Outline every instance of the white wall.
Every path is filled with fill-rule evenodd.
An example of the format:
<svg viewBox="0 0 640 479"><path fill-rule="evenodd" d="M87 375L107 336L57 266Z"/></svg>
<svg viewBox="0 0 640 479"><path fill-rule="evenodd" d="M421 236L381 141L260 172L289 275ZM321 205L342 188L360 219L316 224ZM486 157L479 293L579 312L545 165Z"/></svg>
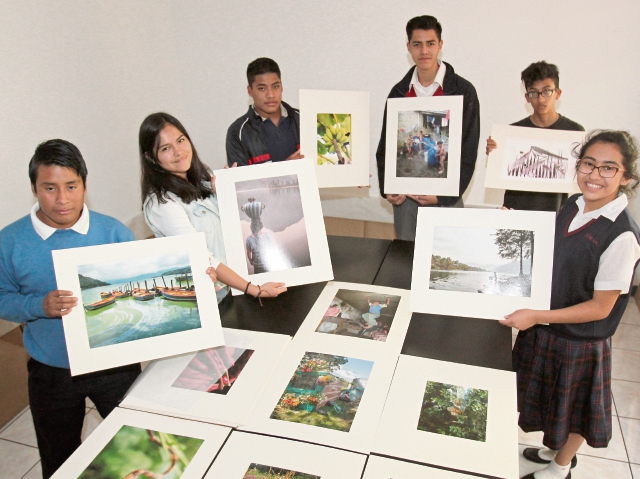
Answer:
<svg viewBox="0 0 640 479"><path fill-rule="evenodd" d="M519 80L520 71L531 62L544 59L559 64L563 93L559 111L589 128L626 128L640 138L639 46L640 4L637 0L614 0L607 2L557 0L549 4L498 0L487 2L453 0L435 3L431 10L380 0L323 3L289 0L217 2L201 1L60 0L51 2L4 0L0 3L0 137L2 148L0 186L0 228L27 213L32 202L27 175L27 163L38 142L58 136L78 144L89 165L89 203L92 208L127 221L140 211L137 147L137 128L146 114L163 109L175 115L185 124L203 160L215 169L225 164L224 139L228 125L247 108L245 69L248 62L261 55L275 58L283 71L284 99L297 107L299 88L368 90L371 94L372 189L323 190L323 207L326 215L391 222L390 212L378 194L374 157L386 94L410 67L404 30L406 21L414 15L433 14L444 24L442 58L477 87L481 105L481 139L489 136L492 123L509 123L529 115ZM481 143L476 174L465 200L472 205L499 205L502 192L483 190L485 150ZM636 219L640 219L640 198L631 203Z"/></svg>

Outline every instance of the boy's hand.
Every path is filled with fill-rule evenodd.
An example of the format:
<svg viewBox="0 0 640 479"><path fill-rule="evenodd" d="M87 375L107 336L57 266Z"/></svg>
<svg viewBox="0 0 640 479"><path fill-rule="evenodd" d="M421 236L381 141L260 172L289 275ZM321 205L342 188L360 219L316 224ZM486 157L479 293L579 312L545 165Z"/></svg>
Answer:
<svg viewBox="0 0 640 479"><path fill-rule="evenodd" d="M486 151L486 155L489 155L491 151L495 150L497 147L497 143L489 135L489 137L486 142L487 142Z"/></svg>
<svg viewBox="0 0 640 479"><path fill-rule="evenodd" d="M406 195L402 194L392 195L394 194L387 194L386 197L387 201L391 203L392 205L399 206L406 200Z"/></svg>
<svg viewBox="0 0 640 479"><path fill-rule="evenodd" d="M54 318L63 316L69 314L73 308L78 304L78 299L73 296L73 292L64 290L53 290L46 295L43 301L43 308L46 316L50 318Z"/></svg>

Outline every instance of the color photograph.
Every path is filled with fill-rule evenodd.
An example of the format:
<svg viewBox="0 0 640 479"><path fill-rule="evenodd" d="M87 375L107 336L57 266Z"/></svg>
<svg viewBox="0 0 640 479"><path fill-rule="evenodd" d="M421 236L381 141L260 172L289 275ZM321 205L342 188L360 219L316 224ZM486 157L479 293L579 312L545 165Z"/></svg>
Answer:
<svg viewBox="0 0 640 479"><path fill-rule="evenodd" d="M351 144L351 114L321 113L317 113L317 165L340 165L351 164L352 159Z"/></svg>
<svg viewBox="0 0 640 479"><path fill-rule="evenodd" d="M315 332L368 339L385 342L387 338L401 298L400 296L350 290L340 289L336 294Z"/></svg>
<svg viewBox="0 0 640 479"><path fill-rule="evenodd" d="M77 269L90 348L95 348L200 328L201 325L188 251L180 251L175 253L141 257L122 260L78 265Z"/></svg>
<svg viewBox="0 0 640 479"><path fill-rule="evenodd" d="M340 356L310 352L306 352L269 418L349 432L366 387L374 362Z"/></svg>
<svg viewBox="0 0 640 479"><path fill-rule="evenodd" d="M509 136L505 138L504 159L507 177L514 177L565 181L573 179L574 171L569 170L569 162L571 158L571 145L566 142L537 140ZM572 160L572 165L576 163Z"/></svg>
<svg viewBox="0 0 640 479"><path fill-rule="evenodd" d="M531 297L532 266L534 247L534 231L524 230L481 228L444 227L435 226L434 231L429 282L429 289L525 297Z"/></svg>
<svg viewBox="0 0 640 479"><path fill-rule="evenodd" d="M312 265L297 174L235 182L236 196L249 275L298 268Z"/></svg>
<svg viewBox="0 0 640 479"><path fill-rule="evenodd" d="M427 381L424 397L417 426L418 430L478 441L486 442L486 435L488 398L488 391L480 389L467 388L460 386L431 381Z"/></svg>
<svg viewBox="0 0 640 479"><path fill-rule="evenodd" d="M427 178L447 178L449 140L449 130L450 110L437 111L426 110L428 111L398 111L397 134L397 150L396 177Z"/></svg>
<svg viewBox="0 0 640 479"><path fill-rule="evenodd" d="M123 479L148 477L161 479L179 479L204 441L200 439L177 435L146 429L124 425L120 429L77 479Z"/></svg>
<svg viewBox="0 0 640 479"><path fill-rule="evenodd" d="M226 395L234 384L254 352L253 350L226 346L199 351L191 360L172 385L172 387L193 390L203 392Z"/></svg>
<svg viewBox="0 0 640 479"><path fill-rule="evenodd" d="M279 468L252 463L242 479L320 479L320 476Z"/></svg>

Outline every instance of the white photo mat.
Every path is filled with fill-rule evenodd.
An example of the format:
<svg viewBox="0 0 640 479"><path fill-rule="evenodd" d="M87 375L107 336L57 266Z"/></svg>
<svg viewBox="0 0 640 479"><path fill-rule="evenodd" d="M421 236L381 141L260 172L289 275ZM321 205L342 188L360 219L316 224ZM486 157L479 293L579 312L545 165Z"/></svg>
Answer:
<svg viewBox="0 0 640 479"><path fill-rule="evenodd" d="M370 455L368 459L362 479L466 479L470 479L470 475L430 467L409 462L374 455Z"/></svg>
<svg viewBox="0 0 640 479"><path fill-rule="evenodd" d="M284 282L288 287L334 279L314 166L311 159L305 158L300 160L270 163L245 167L224 169L215 171L217 192L228 266L242 276L255 284L261 284L269 281ZM249 275L246 257L245 242L242 234L241 221L236 194L236 182L285 176L297 175L311 262L310 266L300 267ZM242 291L232 290L234 295L243 294Z"/></svg>
<svg viewBox="0 0 640 479"><path fill-rule="evenodd" d="M204 440L179 479L201 479L231 431L230 428L209 424L167 417L138 411L116 408L96 429L61 467L57 470L51 479L62 479L77 478L91 463L123 426L128 426Z"/></svg>
<svg viewBox="0 0 640 479"><path fill-rule="evenodd" d="M415 357L402 355L399 359L373 446L372 452L454 469L510 479L517 479L519 475L516 381L515 373L511 372ZM417 429L427 381L443 383L488 391L486 442L424 431Z"/></svg>
<svg viewBox="0 0 640 479"><path fill-rule="evenodd" d="M370 161L369 150L370 139L369 92L346 91L306 90L299 90L300 106L300 134L301 152L305 157L314 160L319 188L334 187L360 186L369 184L369 165ZM350 150L352 155L351 164L337 165L317 165L317 115L322 113L333 114L351 114Z"/></svg>
<svg viewBox="0 0 640 479"><path fill-rule="evenodd" d="M401 289L355 283L329 282L325 287L311 309L306 318L299 328L293 340L295 344L302 343L317 345L321 348L325 345L333 345L343 347L346 351L356 342L360 348L368 348L372 351L385 351L391 354L400 354L411 318L411 312L409 308L410 291ZM385 342L369 339L317 332L316 330L322 321L325 314L339 290L346 290L356 292L370 293L378 299L382 300L381 296L388 295L400 296L400 300ZM383 307L382 313L386 312Z"/></svg>
<svg viewBox="0 0 640 479"><path fill-rule="evenodd" d="M62 318L72 375L82 374L90 372L169 356L219 346L224 343L214 284L206 273L206 269L210 266L209 257L203 233L193 234L112 244L52 251L58 289L71 290L80 303L68 314ZM170 255L179 251L187 251L197 295L197 305L201 327L193 329L115 344L90 348L89 339L78 274L78 266L161 255Z"/></svg>
<svg viewBox="0 0 640 479"><path fill-rule="evenodd" d="M410 303L411 311L415 312L500 320L506 315L523 308L546 310L550 308L551 285L555 226L555 213L549 212L484 209L419 208L418 215ZM534 250L531 280L531 293L530 297L430 289L431 258L434 247L434 229L440 227L458 227L462 228L528 230L534 232Z"/></svg>
<svg viewBox="0 0 640 479"><path fill-rule="evenodd" d="M384 190L387 194L439 195L448 196L459 196L460 163L461 155L463 103L463 96L446 96L419 97L407 98L395 98L387 100L387 111ZM398 177L396 168L398 161L398 117L400 112L415 111L446 111L450 111L448 149L448 170L445 178Z"/></svg>
<svg viewBox="0 0 640 479"><path fill-rule="evenodd" d="M226 394L211 393L172 386L196 354L192 353L156 361L149 365L140 376L120 405L122 407L235 427L245 424L261 392L272 373L282 353L291 340L290 336L223 328L225 342L225 346L253 350L252 355L236 380Z"/></svg>
<svg viewBox="0 0 640 479"><path fill-rule="evenodd" d="M360 479L366 460L366 455L354 453L333 448L284 439L234 431L231 435L212 465L204 479L242 479L252 463L318 476L322 479Z"/></svg>
<svg viewBox="0 0 640 479"><path fill-rule="evenodd" d="M239 429L249 431L325 445L362 453L369 453L374 434L380 417L395 368L397 356L383 353L372 353L370 349L356 344L351 344L349 348L330 346L323 346L322 351L315 347L313 342L305 344L291 342L263 393L247 425ZM356 414L348 432L271 418L270 417L306 352L310 352L341 356L373 362L373 367L370 374Z"/></svg>
<svg viewBox="0 0 640 479"><path fill-rule="evenodd" d="M485 178L485 188L507 189L525 191L566 193L571 194L580 192L575 179L575 168L576 160L572 155L573 145L582 142L586 133L582 131L570 131L522 127L507 125L493 125L491 136L498 146L488 156ZM521 176L509 176L507 172L510 164L519 157L528 153L533 146L566 158L566 171L564 179L554 178L536 178Z"/></svg>

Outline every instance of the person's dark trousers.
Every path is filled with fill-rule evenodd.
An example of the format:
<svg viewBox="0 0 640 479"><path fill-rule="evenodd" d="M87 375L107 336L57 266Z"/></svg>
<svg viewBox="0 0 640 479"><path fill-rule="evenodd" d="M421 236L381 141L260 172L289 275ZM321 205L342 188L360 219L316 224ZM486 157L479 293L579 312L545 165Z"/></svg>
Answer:
<svg viewBox="0 0 640 479"><path fill-rule="evenodd" d="M43 479L48 479L71 455L81 443L81 436L85 412L85 398L89 398L95 405L100 415L104 418L117 406L140 373L140 365L136 364L119 368L73 377L68 369L51 367L31 358L28 362L28 379L30 407L33 418L42 467Z"/></svg>

